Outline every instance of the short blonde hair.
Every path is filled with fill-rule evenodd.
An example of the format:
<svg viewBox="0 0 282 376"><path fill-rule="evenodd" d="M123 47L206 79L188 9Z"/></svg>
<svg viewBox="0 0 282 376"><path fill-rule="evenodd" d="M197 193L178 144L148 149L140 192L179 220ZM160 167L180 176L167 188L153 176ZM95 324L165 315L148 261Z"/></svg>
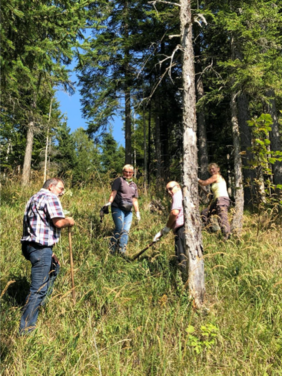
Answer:
<svg viewBox="0 0 282 376"><path fill-rule="evenodd" d="M208 172L210 172L210 168L213 166L219 169L220 172L220 166L219 168L218 164L214 163L210 163L208 166Z"/></svg>
<svg viewBox="0 0 282 376"><path fill-rule="evenodd" d="M126 164L125 166L124 164L122 171L124 171L126 169L132 169L130 170L134 171L134 167L130 164Z"/></svg>

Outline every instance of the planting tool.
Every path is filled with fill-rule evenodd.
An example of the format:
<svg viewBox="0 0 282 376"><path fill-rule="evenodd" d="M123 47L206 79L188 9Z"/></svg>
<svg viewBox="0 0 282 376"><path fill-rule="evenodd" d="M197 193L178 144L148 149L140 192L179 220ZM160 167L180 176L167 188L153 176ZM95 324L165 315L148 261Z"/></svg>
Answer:
<svg viewBox="0 0 282 376"><path fill-rule="evenodd" d="M72 238L71 227L69 227L68 230L69 241L70 257L70 268L71 272L72 290L72 297L74 304L75 302L75 291L74 278L73 265L73 261L72 244Z"/></svg>
<svg viewBox="0 0 282 376"><path fill-rule="evenodd" d="M155 241L153 241L145 248L133 256L131 260L132 261L136 260L136 259L148 249L153 245L158 242L159 239Z"/></svg>

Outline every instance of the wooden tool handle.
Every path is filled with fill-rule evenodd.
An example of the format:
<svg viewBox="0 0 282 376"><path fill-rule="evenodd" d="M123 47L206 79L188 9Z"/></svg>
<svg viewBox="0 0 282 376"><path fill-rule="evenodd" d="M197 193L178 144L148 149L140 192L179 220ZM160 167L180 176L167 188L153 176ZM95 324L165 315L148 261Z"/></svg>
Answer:
<svg viewBox="0 0 282 376"><path fill-rule="evenodd" d="M72 295L73 301L75 304L75 291L74 278L73 265L73 261L72 244L72 240L71 227L69 227L68 230L69 241L70 259L70 267L71 273L72 291Z"/></svg>

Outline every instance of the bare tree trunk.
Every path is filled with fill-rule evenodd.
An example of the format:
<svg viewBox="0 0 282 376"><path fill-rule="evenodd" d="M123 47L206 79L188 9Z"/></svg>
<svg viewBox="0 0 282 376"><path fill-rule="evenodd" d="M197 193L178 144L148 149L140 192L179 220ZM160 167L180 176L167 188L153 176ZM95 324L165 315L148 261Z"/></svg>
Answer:
<svg viewBox="0 0 282 376"><path fill-rule="evenodd" d="M205 109L203 105L201 109L197 108L197 124L198 146L198 158L199 168L198 175L202 180L206 180L209 178L208 167L209 159L208 154L208 150L206 130L206 126ZM195 68L198 78L196 81L196 97L198 103L204 96L204 87L202 78L201 53L200 43L202 30L197 25L193 25L193 31L197 35L196 39L200 42L195 42L194 45L195 55L197 56L195 64ZM199 189L199 195L201 203L208 204L209 200L208 194L210 193L210 187L208 186L203 189ZM198 1L198 8L200 4Z"/></svg>
<svg viewBox="0 0 282 376"><path fill-rule="evenodd" d="M198 134L199 156L199 168L200 166L199 173L200 179L205 180L209 178L208 169L208 162L209 164L208 155L207 139L206 132L206 122L205 117L204 110L200 110L197 114L198 128ZM197 81L197 96L198 102L204 95L204 90L202 78L200 77Z"/></svg>
<svg viewBox="0 0 282 376"><path fill-rule="evenodd" d="M145 196L147 193L147 150L146 128L145 108L145 104L143 101L143 134L144 138L143 139L144 157L144 190Z"/></svg>
<svg viewBox="0 0 282 376"><path fill-rule="evenodd" d="M203 302L205 290L204 277L204 265L201 226L201 220L199 212L198 186L197 181L198 170L197 155L197 141L196 132L197 128L196 119L196 106L195 83L194 60L194 55L192 38L191 0L180 0L181 43L183 52L182 72L183 78L183 125L184 129L183 136L184 151L183 162L183 183L185 226L185 232L186 254L188 260L189 286L190 295L193 297L196 305L201 306Z"/></svg>
<svg viewBox="0 0 282 376"><path fill-rule="evenodd" d="M26 186L29 184L31 171L32 150L33 146L34 132L34 122L30 121L28 125L27 137L26 144L25 154L23 167L22 182L22 186Z"/></svg>
<svg viewBox="0 0 282 376"><path fill-rule="evenodd" d="M135 111L134 114L133 123L134 139L133 154L133 158L134 174L134 178L136 178L137 174L136 157L136 135L135 131L136 133L135 117Z"/></svg>
<svg viewBox="0 0 282 376"><path fill-rule="evenodd" d="M49 128L47 130L46 141L45 152L44 167L44 171L43 184L46 181L47 173L48 154L49 138Z"/></svg>
<svg viewBox="0 0 282 376"><path fill-rule="evenodd" d="M230 105L231 109L231 118L233 138L234 152L234 169L235 191L235 211L232 219L231 228L231 232L240 235L242 229L243 223L244 198L243 183L242 162L240 152L241 152L240 145L240 136L237 111L236 95L232 92Z"/></svg>
<svg viewBox="0 0 282 376"><path fill-rule="evenodd" d="M131 137L131 113L130 92L129 88L126 88L125 93L125 164L132 164L132 156Z"/></svg>
<svg viewBox="0 0 282 376"><path fill-rule="evenodd" d="M269 135L271 143L271 151L281 151L282 149L281 140L280 142L279 132L278 119L275 100L275 95L273 91L269 91L268 95L270 98L270 100L268 108L269 114L271 115L273 122L272 126L272 130ZM282 185L282 162L276 161L273 167L273 183L276 185Z"/></svg>
<svg viewBox="0 0 282 376"><path fill-rule="evenodd" d="M47 176L47 169L48 155L49 137L49 128L51 116L52 109L53 97L52 97L50 102L49 113L47 128L46 144L45 151L45 157L44 170L44 174L43 185L46 180Z"/></svg>
<svg viewBox="0 0 282 376"><path fill-rule="evenodd" d="M206 126L205 114L203 109L197 112L198 136L198 143L199 151L198 149L199 170L198 174L201 180L206 180L209 178L208 167L209 160L208 159L208 149L207 145ZM210 187L208 186L203 189L200 189L199 192L201 203L208 204L209 200ZM200 76L196 83L197 100L200 100L204 95L204 91L203 82Z"/></svg>
<svg viewBox="0 0 282 376"><path fill-rule="evenodd" d="M251 128L248 126L247 121L249 118L248 99L245 93L243 93L237 97L238 115L238 119L240 132L241 150L245 153L242 155L242 159L244 182L244 200L246 204L250 204L254 193L254 188L253 186L256 175L254 170L249 168L251 167L249 163L253 158L253 156L249 149L252 145L252 137Z"/></svg>
<svg viewBox="0 0 282 376"><path fill-rule="evenodd" d="M155 155L156 161L156 176L158 184L157 187L161 186L160 185L161 175L161 151L160 129L160 120L158 112L156 112L155 117L155 149L156 157Z"/></svg>
<svg viewBox="0 0 282 376"><path fill-rule="evenodd" d="M150 186L150 175L149 171L151 171L151 103L149 103L149 112L148 129L148 170L148 186Z"/></svg>
<svg viewBox="0 0 282 376"><path fill-rule="evenodd" d="M125 61L124 65L125 77L125 91L124 89L125 95L125 164L132 164L132 155L131 136L132 132L131 125L131 103L130 80L130 71L129 66L130 56L129 49L125 47ZM125 22L124 29L124 36L126 41L129 36L129 30L128 32L129 27L127 22ZM128 1L125 1L124 6L124 16L127 17L128 15Z"/></svg>
<svg viewBox="0 0 282 376"><path fill-rule="evenodd" d="M264 178L263 174L262 169L263 168L259 167L257 169L256 183L257 187L257 193L259 205L261 203L266 203L266 199L265 188Z"/></svg>

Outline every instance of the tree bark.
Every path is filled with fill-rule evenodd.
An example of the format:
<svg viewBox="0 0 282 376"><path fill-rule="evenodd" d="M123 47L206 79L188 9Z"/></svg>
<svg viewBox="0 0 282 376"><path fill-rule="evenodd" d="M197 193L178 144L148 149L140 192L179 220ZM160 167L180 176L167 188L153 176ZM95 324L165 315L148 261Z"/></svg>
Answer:
<svg viewBox="0 0 282 376"><path fill-rule="evenodd" d="M149 103L149 108L148 131L148 169L147 167L148 175L148 188L150 185L150 179L151 177L149 171L151 171L151 103Z"/></svg>
<svg viewBox="0 0 282 376"><path fill-rule="evenodd" d="M131 137L131 110L130 97L131 99L130 93L130 89L127 87L125 91L125 164L132 164L132 156Z"/></svg>
<svg viewBox="0 0 282 376"><path fill-rule="evenodd" d="M238 119L237 110L236 96L233 92L231 95L230 109L231 107L231 118L233 138L234 152L234 169L235 191L235 211L232 219L231 228L231 232L237 235L240 235L242 229L243 223L244 198L243 183L242 162L240 152L241 152L240 143L240 135Z"/></svg>
<svg viewBox="0 0 282 376"><path fill-rule="evenodd" d="M183 51L182 71L183 83L183 126L184 130L183 135L183 187L184 203L185 225L185 232L186 254L188 262L189 290L190 294L194 299L196 306L201 306L203 302L205 290L204 277L204 265L201 226L201 220L199 210L198 188L197 179L198 174L197 151L197 138L196 133L197 129L196 118L195 72L194 71L194 55L192 37L191 0L180 0L181 43Z"/></svg>
<svg viewBox="0 0 282 376"><path fill-rule="evenodd" d="M156 165L156 169L157 187L161 186L160 185L161 175L161 168L162 170L161 161L161 149L160 130L160 119L159 114L157 111L155 114L155 153Z"/></svg>
<svg viewBox="0 0 282 376"><path fill-rule="evenodd" d="M198 145L199 149L198 152L199 170L198 174L201 180L205 180L209 179L208 166L209 161L208 156L207 138L206 131L206 124L204 108L199 111L197 111L198 137ZM203 189L199 189L199 196L202 203L208 204L209 200L210 187L208 186ZM197 100L199 101L204 95L204 91L203 82L201 77L199 77L196 83Z"/></svg>
<svg viewBox="0 0 282 376"><path fill-rule="evenodd" d="M31 169L32 151L33 147L34 131L34 122L30 121L28 125L27 136L25 154L23 167L22 182L22 186L26 186L29 184L30 178Z"/></svg>
<svg viewBox="0 0 282 376"><path fill-rule="evenodd" d="M124 89L125 95L125 164L132 164L132 151L131 138L132 134L131 123L131 101L130 78L130 69L129 65L130 57L129 49L128 46L125 50L124 73L125 71L125 91ZM124 26L124 35L126 41L129 36L129 27L126 19ZM124 12L125 20L128 16L128 5L129 7L128 1L125 1L124 8Z"/></svg>
<svg viewBox="0 0 282 376"><path fill-rule="evenodd" d="M256 176L255 170L250 168L251 166L249 162L254 158L250 150L248 150L252 145L252 136L251 129L246 122L249 120L248 99L245 93L243 93L237 98L238 112L238 120L239 124L241 145L241 150L245 152L242 156L243 173L244 181L244 200L246 204L250 204L252 200L254 192L254 188L253 186Z"/></svg>
<svg viewBox="0 0 282 376"><path fill-rule="evenodd" d="M206 124L205 109L203 105L202 108L197 110L197 123L198 145L198 149L199 172L198 174L201 180L206 180L209 178L208 167L209 160L208 153L208 148L206 130ZM197 25L193 25L193 31L195 30L197 42L195 42L194 48L196 57L195 68L197 76L196 85L196 97L198 103L205 95L203 81L201 73L202 73L201 56L201 39L202 29Z"/></svg>
<svg viewBox="0 0 282 376"><path fill-rule="evenodd" d="M48 156L49 138L49 127L51 118L52 106L53 100L53 96L50 101L49 113L48 120L47 128L46 143L45 152L44 169L44 174L43 185L46 180L47 178L47 168Z"/></svg>
<svg viewBox="0 0 282 376"><path fill-rule="evenodd" d="M269 91L268 96L270 97L269 101L268 110L270 115L271 115L273 122L272 126L272 130L269 134L271 145L271 151L281 151L282 147L279 135L279 130L278 119L275 100L275 95L273 91ZM276 161L273 167L273 183L276 185L282 185L282 162Z"/></svg>
<svg viewBox="0 0 282 376"><path fill-rule="evenodd" d="M263 173L261 167L258 167L256 170L256 174L257 196L258 202L259 204L264 203L265 205L266 201L265 186Z"/></svg>
<svg viewBox="0 0 282 376"><path fill-rule="evenodd" d="M208 165L209 161L208 154L207 140L206 129L206 123L204 110L200 110L197 114L198 128L198 134L199 156L199 168L200 166L199 173L200 179L205 180L209 178L208 169ZM204 90L202 78L200 77L197 81L197 100L199 101L204 95Z"/></svg>
<svg viewBox="0 0 282 376"><path fill-rule="evenodd" d="M143 139L144 157L144 190L145 196L147 193L147 144L146 125L145 108L145 104L143 101Z"/></svg>

